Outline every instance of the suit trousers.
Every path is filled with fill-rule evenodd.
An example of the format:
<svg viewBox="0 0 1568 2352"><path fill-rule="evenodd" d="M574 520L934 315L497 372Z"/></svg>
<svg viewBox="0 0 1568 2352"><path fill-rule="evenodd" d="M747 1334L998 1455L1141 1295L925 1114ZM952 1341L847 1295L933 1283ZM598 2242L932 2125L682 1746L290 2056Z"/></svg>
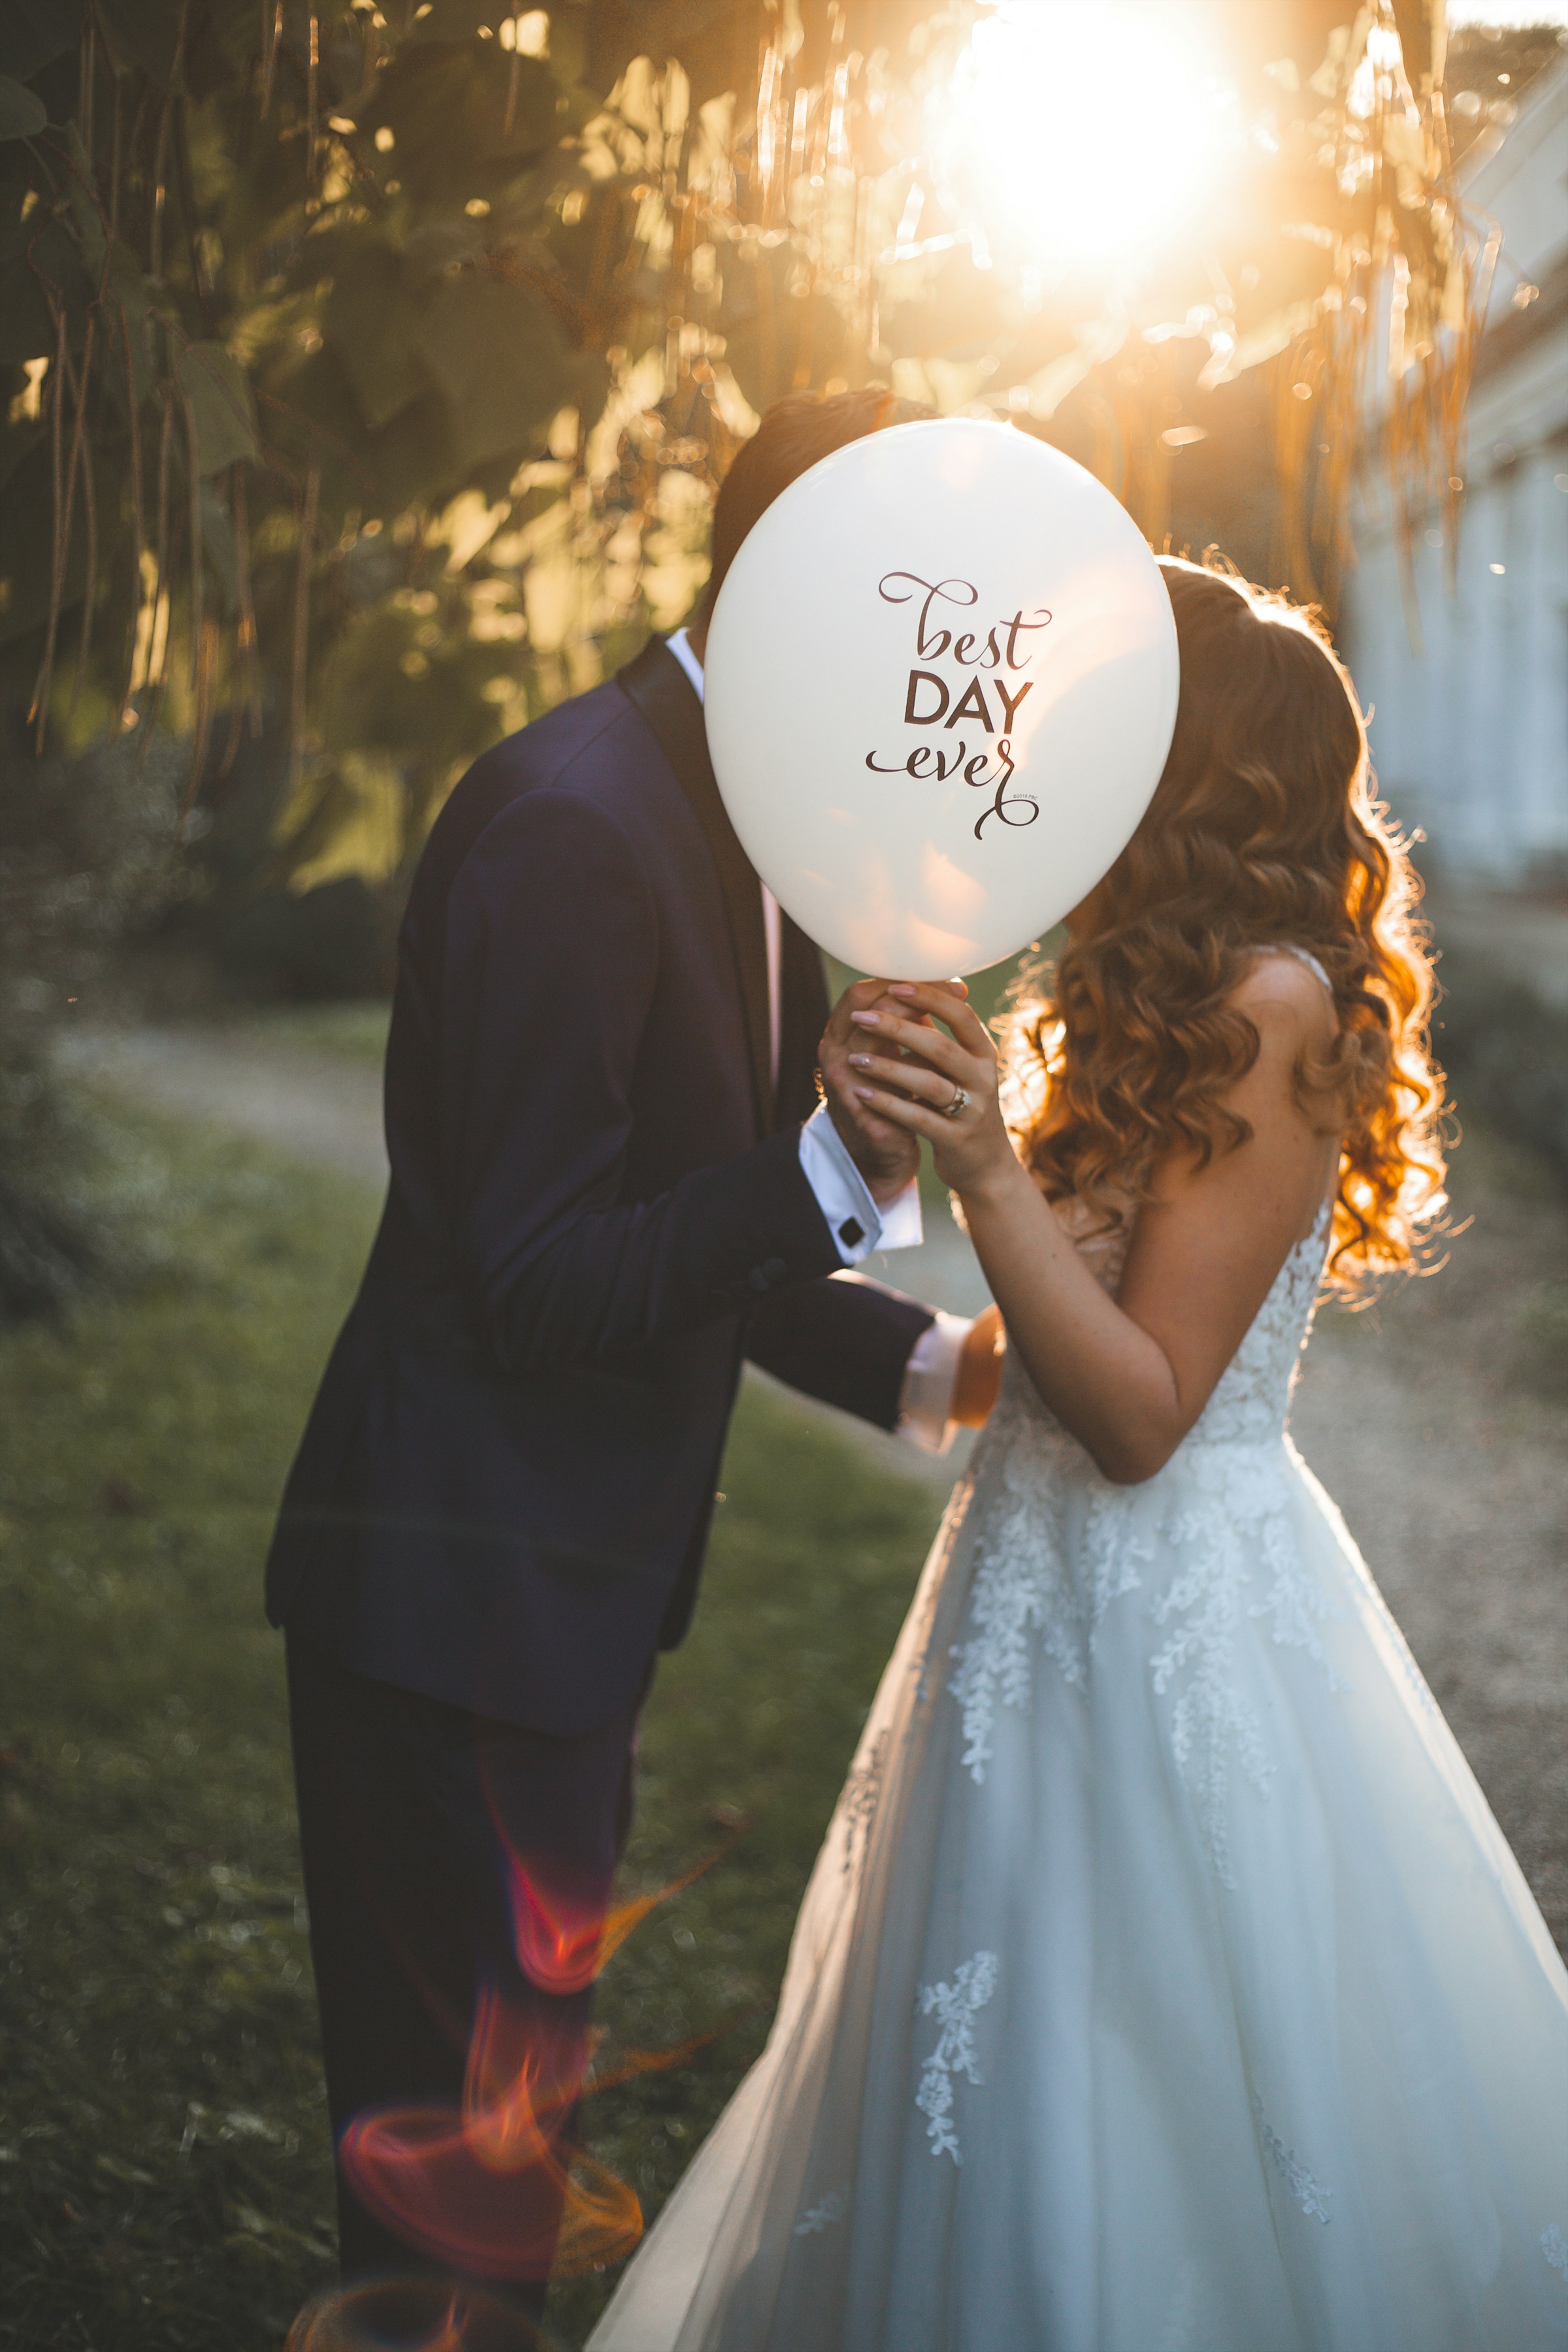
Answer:
<svg viewBox="0 0 1568 2352"><path fill-rule="evenodd" d="M303 1866L334 2149L356 2116L394 2106L460 2107L471 2036L487 1996L552 2048L584 2033L591 1992L541 1990L520 1967L512 1909L510 1858L524 1855L550 1885L571 1888L578 1912L607 1908L613 1875L630 1828L641 1698L600 1730L574 1738L530 1732L353 1672L290 1633L287 1640L290 1715ZM337 2179L341 2262L345 2285L397 2276L465 2276L464 2252L411 2245L362 2202L339 2155ZM537 2254L542 2219L533 2212L527 2233L537 2250L521 2277L510 2280L490 2249L473 2283L530 2320L542 2315L545 2292ZM559 2213L543 2218L548 2238Z"/></svg>

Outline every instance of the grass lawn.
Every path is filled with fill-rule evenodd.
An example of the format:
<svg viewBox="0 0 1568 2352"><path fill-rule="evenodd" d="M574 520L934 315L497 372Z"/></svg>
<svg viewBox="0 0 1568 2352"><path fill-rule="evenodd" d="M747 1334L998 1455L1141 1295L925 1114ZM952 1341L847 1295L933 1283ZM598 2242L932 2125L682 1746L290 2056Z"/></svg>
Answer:
<svg viewBox="0 0 1568 2352"><path fill-rule="evenodd" d="M0 2345L81 2352L277 2352L294 2310L331 2271L330 2179L287 1759L280 1647L261 1619L258 1580L271 1507L330 1340L356 1279L377 1204L361 1189L207 1134L138 1123L129 1131L160 1244L136 1292L57 1330L36 1328L0 1337ZM647 1717L641 1810L626 1873L629 1889L658 1885L748 1822L720 1864L646 1921L606 1973L600 2013L616 2046L661 2048L728 2026L682 2070L645 2075L589 2103L595 2147L655 2211L762 2041L803 1882L938 1513L931 1487L891 1479L802 1412L749 1391L734 1425L704 1601L691 1642L664 1666ZM610 2284L590 2279L557 2288L551 2329L563 2347L579 2345Z"/></svg>
<svg viewBox="0 0 1568 2352"><path fill-rule="evenodd" d="M379 1069L384 1066L391 1013L390 999L375 998L286 1006L245 1013L240 1024L246 1034L262 1043L273 1043L333 1055Z"/></svg>

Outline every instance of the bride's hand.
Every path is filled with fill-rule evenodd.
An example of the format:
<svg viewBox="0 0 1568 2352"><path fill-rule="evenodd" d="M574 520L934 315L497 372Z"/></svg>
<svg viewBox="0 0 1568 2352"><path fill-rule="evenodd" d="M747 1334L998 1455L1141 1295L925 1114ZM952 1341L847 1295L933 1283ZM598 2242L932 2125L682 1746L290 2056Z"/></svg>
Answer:
<svg viewBox="0 0 1568 2352"><path fill-rule="evenodd" d="M931 1141L938 1177L961 1195L1017 1168L999 1105L997 1053L991 1037L974 1013L937 984L893 983L886 993L908 1012L855 1009L848 1019L863 1034L863 1049L847 1057L856 1076L854 1093L868 1113ZM942 1022L953 1034L930 1024Z"/></svg>
<svg viewBox="0 0 1568 2352"><path fill-rule="evenodd" d="M852 1050L862 1042L864 1032L853 1024L860 1012L890 1009L884 981L870 979L850 984L835 1006L819 1046L819 1071L828 1113L879 1207L888 1204L917 1177L919 1166L919 1135L877 1116L866 1101L851 1060ZM950 1006L966 993L962 979L938 984L934 993ZM912 1026L910 1032L928 1038L931 1033L926 1022Z"/></svg>

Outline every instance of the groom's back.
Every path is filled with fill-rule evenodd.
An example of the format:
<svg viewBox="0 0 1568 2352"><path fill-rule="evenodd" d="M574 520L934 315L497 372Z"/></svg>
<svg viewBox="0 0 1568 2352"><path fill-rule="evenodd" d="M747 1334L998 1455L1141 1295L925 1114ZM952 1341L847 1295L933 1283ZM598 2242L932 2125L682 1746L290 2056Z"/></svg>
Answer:
<svg viewBox="0 0 1568 2352"><path fill-rule="evenodd" d="M758 1118L745 1089L746 1045L723 900L706 845L680 784L629 695L614 680L559 707L482 756L453 791L437 821L416 875L400 940L398 977L386 1065L385 1111L395 1210L417 1223L424 1249L441 1258L451 1248L458 1206L442 1157L454 1085L490 1024L468 1018L474 1005L451 1002L468 977L463 942L452 938L455 891L465 920L463 879L481 859L492 869L493 898L525 946L550 931L603 930L603 958L588 984L633 1016L633 997L643 997L619 1197L647 1200L692 1166L742 1150L757 1139ZM591 1007L557 987L529 1009L534 1027L588 1028ZM559 1160L572 1153L571 1123L556 1115L553 1138ZM481 996L507 984L493 967L479 978ZM657 969L651 988L643 986L647 931ZM621 901L621 920L604 921L605 898Z"/></svg>
<svg viewBox="0 0 1568 2352"><path fill-rule="evenodd" d="M652 1202L690 1172L743 1153L760 1136L723 890L684 786L629 692L614 681L566 704L485 755L456 787L430 834L404 922L385 1084L390 1192L359 1298L337 1346L290 1481L268 1570L268 1612L362 1671L551 1727L576 1728L584 1707L618 1704L617 1649L631 1678L656 1636L669 1593L704 1527L739 1360L739 1321L726 1317L647 1347L604 1350L567 1282L518 1321L510 1301L550 1241L581 1212ZM690 694L670 655L655 646L642 659L674 674L667 691Z"/></svg>

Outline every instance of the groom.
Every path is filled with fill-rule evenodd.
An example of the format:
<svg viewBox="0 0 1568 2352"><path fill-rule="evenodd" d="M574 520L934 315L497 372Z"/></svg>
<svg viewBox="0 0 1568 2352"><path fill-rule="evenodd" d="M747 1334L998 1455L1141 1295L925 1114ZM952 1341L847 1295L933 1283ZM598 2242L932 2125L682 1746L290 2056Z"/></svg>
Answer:
<svg viewBox="0 0 1568 2352"><path fill-rule="evenodd" d="M816 951L762 887L728 821L708 758L701 708L705 626L723 575L752 523L787 484L830 450L911 412L877 391L781 401L737 457L716 502L711 578L699 622L480 758L447 803L420 862L403 929L384 1091L391 1190L361 1290L334 1350L288 1485L268 1566L268 1613L286 1633L301 1843L338 2175L344 2278L431 2268L479 2278L525 2313L541 2308L563 2186L547 2165L493 2245L413 2179L362 2163L353 2118L391 2105L459 2106L477 2013L487 2001L553 2046L583 2030L587 1991L537 1962L520 1917L561 1937L602 1915L629 1822L637 1722L659 1649L679 1643L691 1618L722 1447L743 1357L816 1396L933 1444L984 1382L990 1339L868 1283L827 1277L921 1236L912 1155L901 1132L858 1121L851 1096L818 1108L815 1076L827 1005Z"/></svg>

